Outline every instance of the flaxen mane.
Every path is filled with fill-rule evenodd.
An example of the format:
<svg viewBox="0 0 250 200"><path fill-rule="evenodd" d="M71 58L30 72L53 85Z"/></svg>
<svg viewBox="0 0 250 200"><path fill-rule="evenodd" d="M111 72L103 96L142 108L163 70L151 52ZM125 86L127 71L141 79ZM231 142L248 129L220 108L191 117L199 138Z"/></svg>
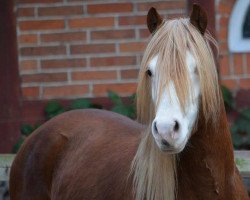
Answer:
<svg viewBox="0 0 250 200"><path fill-rule="evenodd" d="M187 103L188 96L192 94L192 88L189 80L186 62L186 54L189 50L195 59L197 64L197 70L200 80L201 88L200 113L207 122L212 120L215 126L220 108L219 88L216 68L212 52L209 42L216 44L214 40L208 32L204 36L190 23L189 19L177 19L173 20L165 21L153 35L145 51L139 76L139 83L137 93L137 114L139 122L152 125L152 117L155 116L155 109L151 99L150 79L146 75L149 63L158 54L157 68L159 81L158 85L159 87L157 105L164 88L170 80L174 83L179 101L183 110L184 110ZM132 165L132 171L134 174L134 179L136 200L168 200L174 200L177 188L176 170L175 155L168 155L160 151L154 142L150 127L143 133L142 139Z"/></svg>

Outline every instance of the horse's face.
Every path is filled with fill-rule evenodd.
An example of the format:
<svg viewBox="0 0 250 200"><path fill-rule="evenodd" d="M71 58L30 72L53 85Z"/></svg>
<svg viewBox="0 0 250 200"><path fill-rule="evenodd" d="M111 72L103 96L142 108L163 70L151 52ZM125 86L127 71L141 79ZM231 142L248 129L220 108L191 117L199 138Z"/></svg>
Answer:
<svg viewBox="0 0 250 200"><path fill-rule="evenodd" d="M194 129L198 116L202 116L206 123L209 121L214 122L216 119L220 110L220 96L216 69L211 49L210 50L209 41L213 41L207 32L206 34L207 20L206 13L198 5L194 5L189 19L181 19L164 21L154 8L150 9L147 16L147 25L150 31L153 35L146 49L142 62L142 68L140 72L138 89L137 106L138 119L143 123L151 123L152 134L156 143L161 150L171 153L177 153L183 150L192 133L195 133Z"/></svg>
<svg viewBox="0 0 250 200"><path fill-rule="evenodd" d="M160 77L165 75L158 72L157 67L157 61L158 57L156 56L150 61L147 72L150 77L151 81L152 95L152 99L155 105L155 111L156 115L152 123L152 133L155 140L158 146L161 150L166 151L170 153L177 153L183 150L190 136L198 114L199 99L200 93L200 86L199 77L197 73L196 64L195 60L192 54L188 51L186 54L186 65L190 82L190 86L192 91L192 95L189 95L187 102L185 106L185 113L182 109L176 93L174 82L170 81L166 86L164 86L162 94L160 96L158 89ZM158 97L158 105L156 106L157 99Z"/></svg>

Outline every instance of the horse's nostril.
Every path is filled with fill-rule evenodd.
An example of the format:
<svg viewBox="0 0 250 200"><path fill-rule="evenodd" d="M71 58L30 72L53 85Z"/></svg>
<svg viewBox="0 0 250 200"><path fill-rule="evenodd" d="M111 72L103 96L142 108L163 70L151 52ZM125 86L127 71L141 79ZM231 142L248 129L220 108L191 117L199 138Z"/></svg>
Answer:
<svg viewBox="0 0 250 200"><path fill-rule="evenodd" d="M178 121L173 122L175 123L174 126L174 130L176 133L179 129L179 125Z"/></svg>
<svg viewBox="0 0 250 200"><path fill-rule="evenodd" d="M156 122L154 122L153 125L155 132L158 133L158 129L157 128Z"/></svg>
<svg viewBox="0 0 250 200"><path fill-rule="evenodd" d="M162 144L163 145L166 147L170 147L170 144L164 139L163 138L161 142Z"/></svg>

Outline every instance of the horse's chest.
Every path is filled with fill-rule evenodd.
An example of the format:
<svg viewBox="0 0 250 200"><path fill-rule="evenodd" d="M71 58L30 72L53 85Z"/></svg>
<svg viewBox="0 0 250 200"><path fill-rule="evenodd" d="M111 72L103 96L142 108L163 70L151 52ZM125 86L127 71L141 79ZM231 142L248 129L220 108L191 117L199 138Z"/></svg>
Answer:
<svg viewBox="0 0 250 200"><path fill-rule="evenodd" d="M177 200L219 200L219 196L213 192L211 192L211 191L207 193L208 192L198 192L192 189L188 189L184 191L180 191L178 194Z"/></svg>
<svg viewBox="0 0 250 200"><path fill-rule="evenodd" d="M179 171L178 180L178 196L177 200L215 200L219 199L220 193L220 185L216 180L211 170L208 166L204 165L204 167L198 168L196 169L193 167L189 169L185 167L185 170L181 170Z"/></svg>

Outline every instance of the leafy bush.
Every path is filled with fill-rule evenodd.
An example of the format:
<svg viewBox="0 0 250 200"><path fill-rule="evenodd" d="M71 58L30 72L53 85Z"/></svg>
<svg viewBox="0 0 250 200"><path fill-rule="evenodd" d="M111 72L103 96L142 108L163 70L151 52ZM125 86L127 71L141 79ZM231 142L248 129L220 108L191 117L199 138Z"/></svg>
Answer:
<svg viewBox="0 0 250 200"><path fill-rule="evenodd" d="M50 119L66 111L66 110L59 102L55 101L52 101L48 102L48 103L45 108L45 115L46 119Z"/></svg>
<svg viewBox="0 0 250 200"><path fill-rule="evenodd" d="M114 105L111 110L112 111L126 116L130 118L134 119L136 114L135 113L135 107L134 105L135 95L133 95L129 97L130 103L128 105L123 102L120 96L117 94L111 91L109 91L108 94L108 96L114 104Z"/></svg>
<svg viewBox="0 0 250 200"><path fill-rule="evenodd" d="M233 96L230 90L224 86L221 86L222 95L224 100L224 104L227 112L228 112L235 108L235 103L233 99Z"/></svg>
<svg viewBox="0 0 250 200"><path fill-rule="evenodd" d="M12 152L14 153L18 153L17 152L25 140L26 138L27 137L37 128L40 126L38 124L34 126L32 126L28 124L25 124L21 126L21 135L18 140L12 148Z"/></svg>
<svg viewBox="0 0 250 200"><path fill-rule="evenodd" d="M232 124L231 128L231 132L233 140L233 144L236 149L250 149L250 108L242 109L237 108L232 94L230 90L224 86L221 87L225 106L227 113L236 113L236 118ZM77 109L95 108L102 109L101 105L91 103L91 101L86 99L77 99L72 101L70 105L66 107L56 101L51 101L46 105L45 109L45 113L46 121L66 111ZM135 119L136 115L134 103L135 95L130 96L127 103L124 103L123 99L115 92L109 91L108 94L109 99L113 102L113 106L111 109L111 111L124 115L133 119ZM26 137L30 135L40 124L33 126L26 124L21 126L21 135L17 142L13 147L13 153L16 153L24 141Z"/></svg>
<svg viewBox="0 0 250 200"><path fill-rule="evenodd" d="M57 101L53 100L48 102L44 110L46 120L48 120L64 112L71 110L78 109L93 108L97 108L101 109L102 107L101 105L93 104L88 100L86 99L75 99L77 100L73 100L69 106L70 107L66 107L61 104ZM37 124L34 126L27 124L25 124L21 126L21 135L15 145L13 146L12 151L13 153L17 153L17 152L25 140L34 130L40 126L41 125Z"/></svg>
<svg viewBox="0 0 250 200"><path fill-rule="evenodd" d="M87 99L77 99L72 101L68 107L63 106L62 104L57 101L53 100L48 102L46 106L44 111L46 120L48 120L64 112L77 109L81 109L92 108L100 109L104 108L100 105L91 103L91 101ZM135 118L135 108L133 104L134 98L135 100L135 95L132 95L129 99L129 103L125 104L120 96L114 92L109 91L108 96L113 103L114 104L112 108L110 109L114 112L116 112L131 118ZM21 126L21 135L15 145L13 146L12 151L13 153L17 153L17 152L25 140L34 130L40 126L41 125L37 124L34 126L27 124L25 124Z"/></svg>
<svg viewBox="0 0 250 200"><path fill-rule="evenodd" d="M234 122L231 128L231 130L233 141L235 148L240 149L250 149L250 109L248 108L246 109L240 110L238 116Z"/></svg>
<svg viewBox="0 0 250 200"><path fill-rule="evenodd" d="M57 101L53 100L48 102L48 103L45 108L45 116L47 120L52 118L64 112L77 109L95 108L102 109L102 106L97 104L93 104L87 99L75 99L77 100L73 100L69 106L70 107L65 107Z"/></svg>
<svg viewBox="0 0 250 200"><path fill-rule="evenodd" d="M233 142L235 149L250 149L250 108L241 109L237 107L233 98L233 96L230 90L224 86L222 86L222 92L225 106L227 113L231 112L235 114L236 118L232 124L231 129L231 131Z"/></svg>

